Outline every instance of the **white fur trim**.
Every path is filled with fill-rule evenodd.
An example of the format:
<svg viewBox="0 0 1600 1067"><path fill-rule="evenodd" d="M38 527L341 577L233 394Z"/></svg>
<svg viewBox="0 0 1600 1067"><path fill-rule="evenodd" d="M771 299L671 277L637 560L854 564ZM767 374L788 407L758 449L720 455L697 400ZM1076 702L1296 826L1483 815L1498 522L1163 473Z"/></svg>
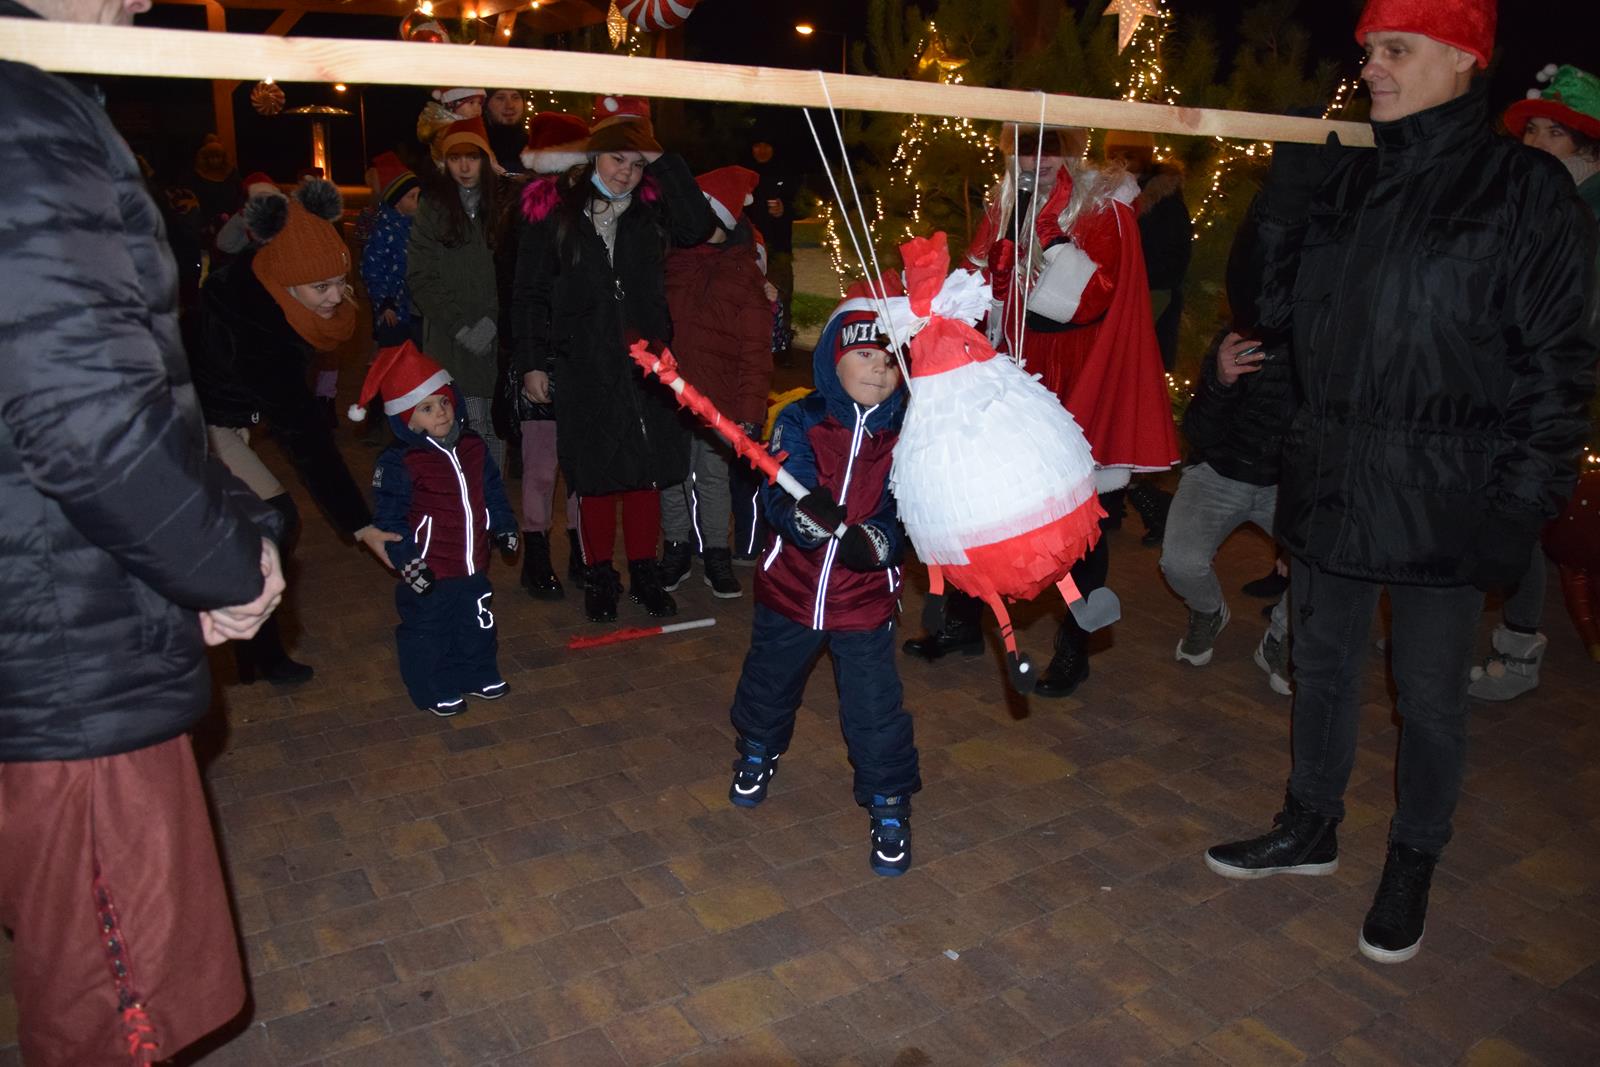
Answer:
<svg viewBox="0 0 1600 1067"><path fill-rule="evenodd" d="M347 417L352 421L358 422L365 421L367 414L366 408L356 404L352 404L347 410Z"/></svg>
<svg viewBox="0 0 1600 1067"><path fill-rule="evenodd" d="M440 369L404 395L384 403L384 412L389 415L396 415L413 408L424 399L435 392L440 387L454 380L447 371Z"/></svg>
<svg viewBox="0 0 1600 1067"><path fill-rule="evenodd" d="M709 193L703 193L709 205L723 227L731 233L737 226L737 222L725 205Z"/></svg>
<svg viewBox="0 0 1600 1067"><path fill-rule="evenodd" d="M1125 488L1129 484L1132 468L1125 466L1097 467L1094 472L1094 480L1096 492L1103 494Z"/></svg>
<svg viewBox="0 0 1600 1067"><path fill-rule="evenodd" d="M1044 250L1045 266L1028 297L1027 309L1055 322L1066 323L1076 314L1083 292L1098 268L1094 260L1074 244L1062 243Z"/></svg>
<svg viewBox="0 0 1600 1067"><path fill-rule="evenodd" d="M602 105L607 112L615 113L619 110L620 106L619 102L614 97L608 96L602 99Z"/></svg>
<svg viewBox="0 0 1600 1067"><path fill-rule="evenodd" d="M519 157L524 166L530 171L541 174L556 174L563 173L575 166L584 165L588 160L586 153L580 150L538 149L525 149L520 152Z"/></svg>

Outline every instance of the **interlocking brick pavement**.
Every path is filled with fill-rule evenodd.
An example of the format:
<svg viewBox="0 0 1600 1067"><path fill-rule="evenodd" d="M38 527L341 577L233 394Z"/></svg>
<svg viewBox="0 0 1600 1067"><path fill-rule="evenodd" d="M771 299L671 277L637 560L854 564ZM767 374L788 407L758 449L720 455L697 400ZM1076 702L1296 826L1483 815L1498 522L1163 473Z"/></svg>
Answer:
<svg viewBox="0 0 1600 1067"><path fill-rule="evenodd" d="M999 655L900 664L926 780L913 817L917 865L902 879L877 879L866 867L864 814L852 804L831 673L822 665L808 686L794 743L761 809L732 809L725 794L733 747L726 712L748 638L751 600L714 601L695 576L679 590L682 617L716 616L715 629L585 652L565 651L568 637L597 630L582 621L580 590L556 604L528 600L503 561L492 566L508 698L443 722L410 707L393 665L391 579L333 536L303 499L307 521L288 607L296 650L319 674L300 690L238 685L219 656L220 712L201 737L254 994L249 1017L199 1058L207 1066L511 1064L716 1067L1247 1063L1579 1064L1600 1060L1600 725L1592 693L1600 668L1585 660L1551 590L1545 683L1532 698L1474 709L1472 754L1454 840L1438 872L1427 939L1416 961L1382 968L1359 957L1354 940L1381 867L1396 731L1381 655L1370 662L1341 868L1334 877L1230 884L1201 865L1206 844L1266 827L1287 776L1287 708L1249 658L1265 622L1240 594L1212 665L1197 670L1172 659L1184 612L1162 584L1136 518L1112 537L1112 579L1126 616L1096 647L1091 679L1073 699L1024 701L1006 692ZM1265 539L1246 533L1225 546L1218 566L1230 591L1266 567ZM1059 604L1047 600L1017 610L1022 645L1046 659ZM8 964L0 961L0 1067L18 1064ZM346 441L353 468L369 469L375 450ZM921 575L912 572L905 618L918 618ZM646 622L626 599L618 625Z"/></svg>

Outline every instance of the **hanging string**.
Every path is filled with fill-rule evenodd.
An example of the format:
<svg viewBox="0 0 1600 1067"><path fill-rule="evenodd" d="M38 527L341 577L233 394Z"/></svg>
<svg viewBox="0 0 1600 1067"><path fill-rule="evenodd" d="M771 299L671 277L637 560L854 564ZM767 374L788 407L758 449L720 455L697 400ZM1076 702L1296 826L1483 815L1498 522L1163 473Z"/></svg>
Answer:
<svg viewBox="0 0 1600 1067"><path fill-rule="evenodd" d="M1039 114L1036 131L1035 176L1034 193L1030 200L1030 216L1026 232L1027 238L1027 250L1023 260L1029 265L1022 291L1022 319L1019 325L1017 346L1013 361L1020 368L1025 368L1024 349L1026 338L1025 324L1026 308L1034 282L1032 266L1035 261L1034 253L1037 242L1037 223L1043 191L1040 186L1043 154L1042 149L1045 126L1046 96L1041 90L1038 94L1039 100Z"/></svg>
<svg viewBox="0 0 1600 1067"><path fill-rule="evenodd" d="M863 254L854 226L849 217L849 209L833 173L831 164L808 108L803 110L841 214L845 221L877 313L889 333L896 362L910 394L914 392L904 354L904 346L887 308L886 290L883 286L881 269L872 240L871 225L856 183L847 148L825 74L817 71L840 151L842 164L857 206L867 253ZM871 258L870 270L867 263L868 254Z"/></svg>

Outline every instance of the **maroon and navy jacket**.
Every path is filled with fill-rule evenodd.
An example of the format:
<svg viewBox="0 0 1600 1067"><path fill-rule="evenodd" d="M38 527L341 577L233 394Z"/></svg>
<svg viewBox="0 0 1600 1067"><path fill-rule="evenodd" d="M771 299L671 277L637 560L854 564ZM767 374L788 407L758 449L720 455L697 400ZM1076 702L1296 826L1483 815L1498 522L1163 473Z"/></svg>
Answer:
<svg viewBox="0 0 1600 1067"><path fill-rule="evenodd" d="M867 409L849 397L838 378L835 365L842 313L868 306L864 300L849 300L840 305L824 329L814 351L814 393L787 406L777 417L770 444L773 454L787 453L783 466L805 486L826 488L847 510L847 524L868 524L888 547L885 566L868 572L849 569L836 559L838 540L809 536L807 523L796 522L796 501L774 483L762 488L762 505L772 531L760 561L755 594L758 603L814 630L867 631L890 623L898 605L904 540L888 482L906 398L904 384L888 400Z"/></svg>
<svg viewBox="0 0 1600 1067"><path fill-rule="evenodd" d="M463 426L454 448L408 428L392 415L389 420L399 440L379 455L373 481L375 504L373 524L379 529L402 535L402 540L385 546L397 570L418 558L426 563L437 579L459 578L481 573L487 564L492 535L519 529L497 467L480 436L464 427L464 410L458 394L455 398L458 424Z"/></svg>

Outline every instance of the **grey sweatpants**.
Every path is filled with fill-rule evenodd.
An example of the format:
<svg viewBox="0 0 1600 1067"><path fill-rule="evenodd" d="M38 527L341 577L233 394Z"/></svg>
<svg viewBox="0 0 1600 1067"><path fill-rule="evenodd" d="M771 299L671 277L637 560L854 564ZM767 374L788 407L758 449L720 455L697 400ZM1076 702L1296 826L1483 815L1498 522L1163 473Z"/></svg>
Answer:
<svg viewBox="0 0 1600 1067"><path fill-rule="evenodd" d="M703 433L696 433L691 441L689 478L678 485L665 488L661 493L662 536L665 541L690 541L699 553L707 549L726 549L729 545L732 505L729 483L731 451L719 440L713 440Z"/></svg>

